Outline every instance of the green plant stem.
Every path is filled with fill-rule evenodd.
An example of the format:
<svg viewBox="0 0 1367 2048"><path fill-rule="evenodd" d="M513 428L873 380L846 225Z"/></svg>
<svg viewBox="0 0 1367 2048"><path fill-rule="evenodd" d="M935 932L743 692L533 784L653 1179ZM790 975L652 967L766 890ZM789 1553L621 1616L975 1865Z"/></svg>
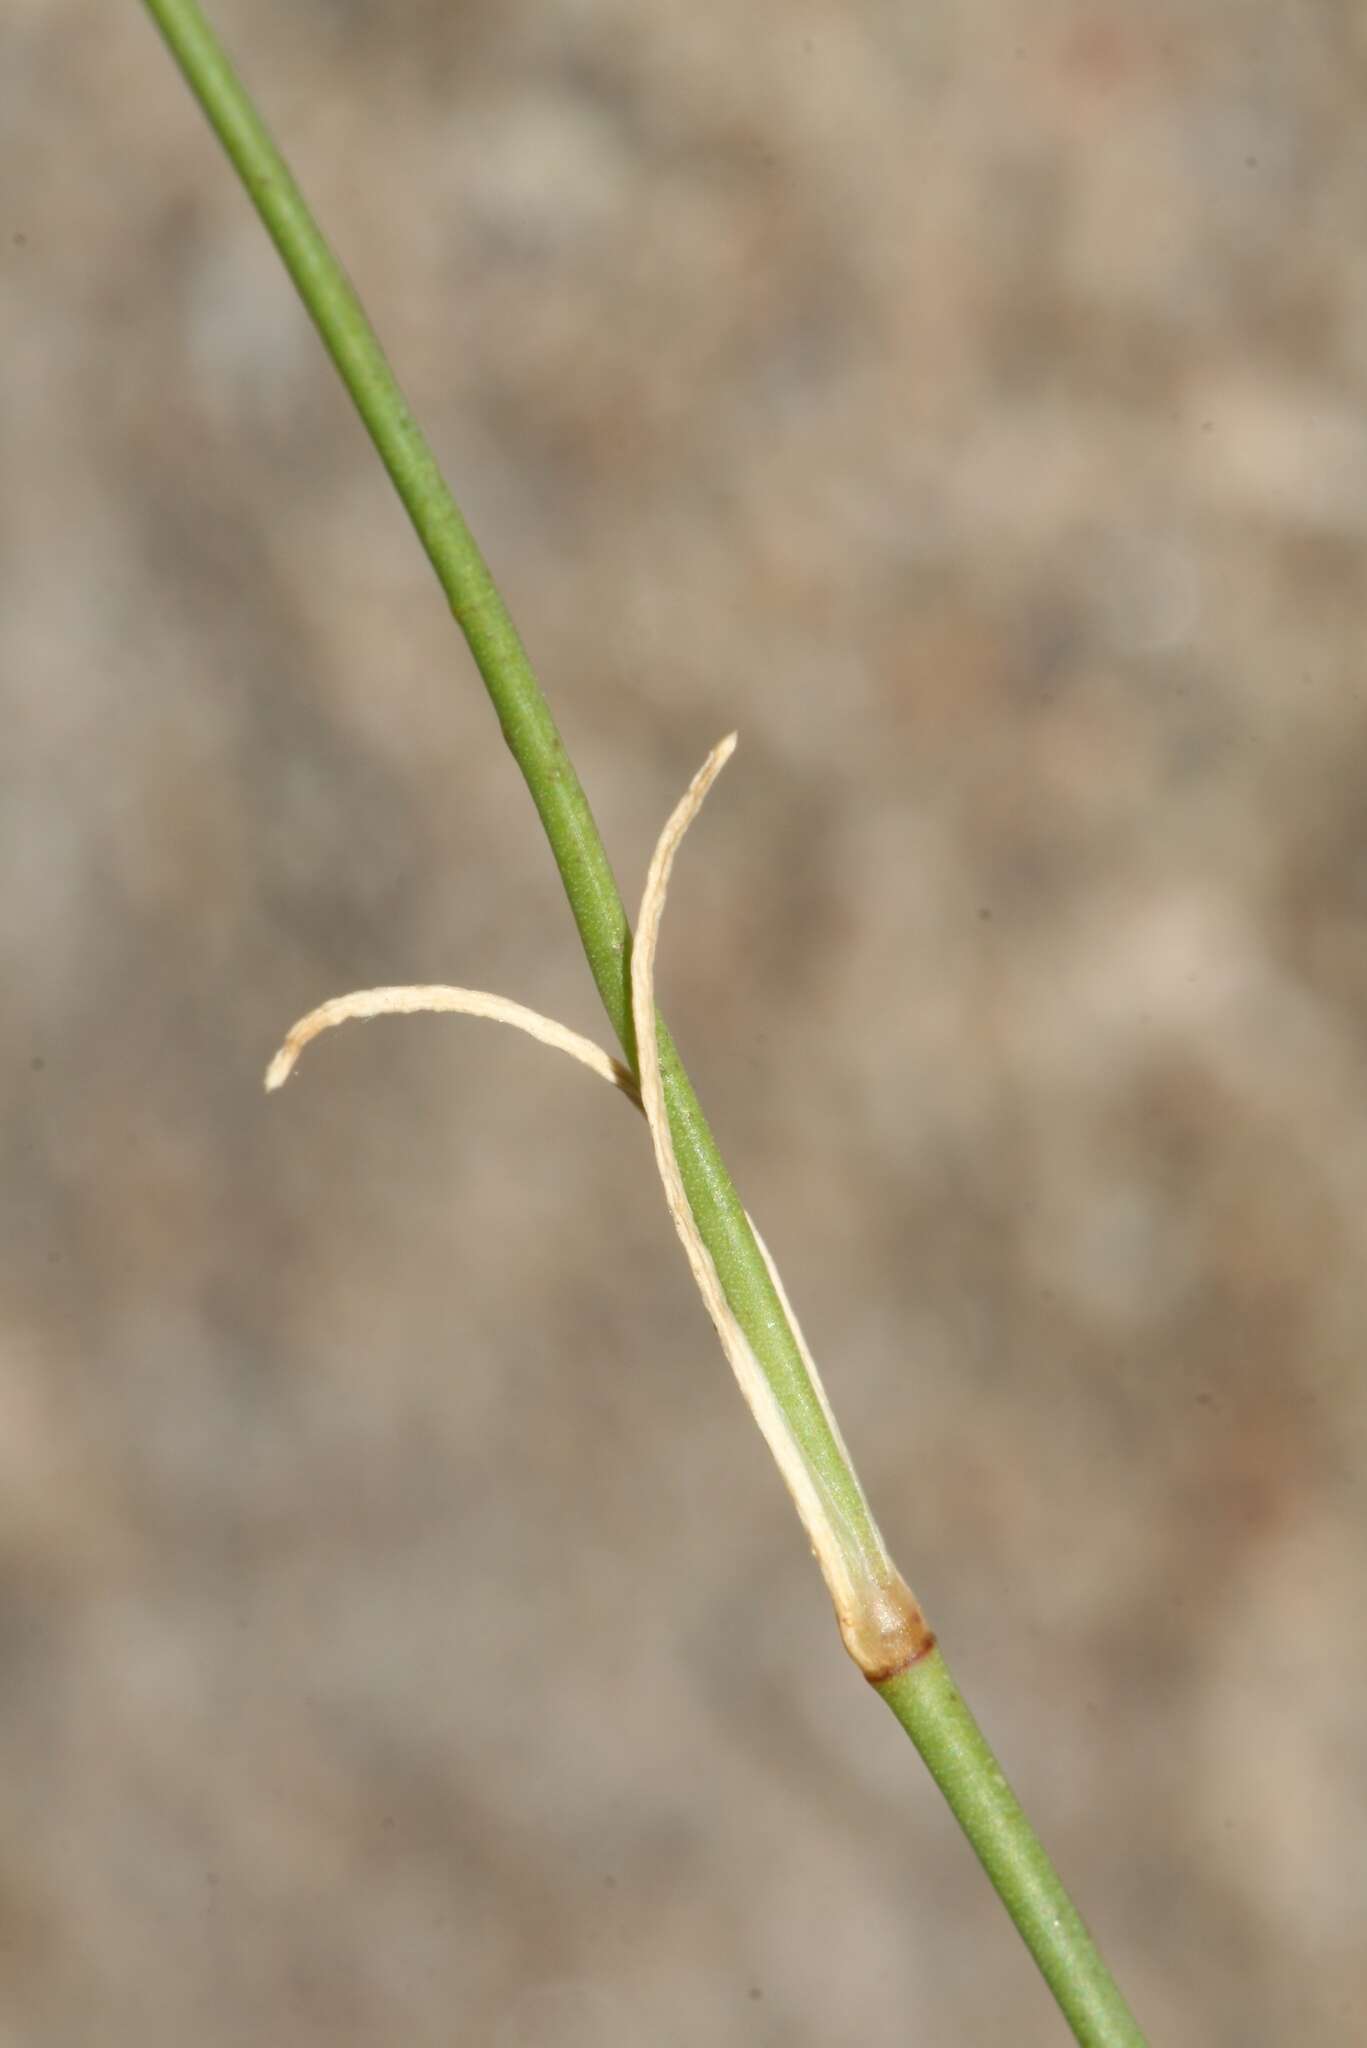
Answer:
<svg viewBox="0 0 1367 2048"><path fill-rule="evenodd" d="M612 869L585 796L518 633L473 537L438 468L350 282L321 234L295 181L195 0L145 0L271 237L395 485L477 663L510 749L527 783L555 858L596 986L629 1066L637 1072L630 999L630 929ZM879 1548L868 1509L811 1384L745 1213L666 1028L659 1023L659 1044L666 1103L685 1190L724 1291L807 1456L872 1556Z"/></svg>
<svg viewBox="0 0 1367 2048"><path fill-rule="evenodd" d="M506 606L406 402L365 313L244 88L194 0L143 0L256 207L378 450L463 631L547 834L598 991L629 1065L637 1072L630 1000L630 934L626 913L588 803ZM1079 2040L1098 2048L1132 2048L1141 2038L938 1655L936 1651L878 1688L921 1752L1064 2008ZM862 1494L817 1396L740 1202L664 1024L657 1025L666 1106L687 1198L728 1300L806 1456L873 1555L882 1551Z"/></svg>
<svg viewBox="0 0 1367 2048"><path fill-rule="evenodd" d="M1024 1814L987 1741L957 1687L938 1648L901 1673L875 1687L913 1741L1015 1923L1077 2039L1089 2048L1143 2048L1143 2035L1125 2006L1087 1929Z"/></svg>

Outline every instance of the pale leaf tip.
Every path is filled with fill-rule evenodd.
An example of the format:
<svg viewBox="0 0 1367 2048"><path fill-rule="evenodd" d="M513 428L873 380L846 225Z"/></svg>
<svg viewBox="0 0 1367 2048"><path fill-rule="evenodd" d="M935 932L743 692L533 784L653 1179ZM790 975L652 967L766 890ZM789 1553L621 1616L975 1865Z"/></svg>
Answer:
<svg viewBox="0 0 1367 2048"><path fill-rule="evenodd" d="M265 1092L274 1092L281 1088L289 1077L296 1063L297 1049L287 1042L276 1053L268 1066L264 1079Z"/></svg>

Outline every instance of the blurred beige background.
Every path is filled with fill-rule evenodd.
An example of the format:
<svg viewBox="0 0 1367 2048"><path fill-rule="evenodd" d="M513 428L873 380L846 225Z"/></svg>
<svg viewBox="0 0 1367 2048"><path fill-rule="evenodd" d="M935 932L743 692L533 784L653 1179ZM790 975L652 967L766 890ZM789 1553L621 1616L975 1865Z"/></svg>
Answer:
<svg viewBox="0 0 1367 2048"><path fill-rule="evenodd" d="M524 630L632 901L658 824L713 739L735 725L743 743L681 863L661 969L665 1003L740 1184L778 1253L890 1541L1156 2044L1339 2043L1365 2033L1367 1085L1367 186L1361 157L1367 35L1347 5L759 0L739 9L623 0L219 0L215 14L360 286ZM347 986L436 977L495 988L604 1034L552 865L463 646L263 237L138 5L12 0L0 36L3 1231L0 1363L0 2043L711 2048L1047 2048L1062 2025L898 1731L843 1660L815 1570L695 1302L630 1113L541 1049L462 1020L376 1023L322 1043L282 1099L261 1096L264 1061L294 1015Z"/></svg>

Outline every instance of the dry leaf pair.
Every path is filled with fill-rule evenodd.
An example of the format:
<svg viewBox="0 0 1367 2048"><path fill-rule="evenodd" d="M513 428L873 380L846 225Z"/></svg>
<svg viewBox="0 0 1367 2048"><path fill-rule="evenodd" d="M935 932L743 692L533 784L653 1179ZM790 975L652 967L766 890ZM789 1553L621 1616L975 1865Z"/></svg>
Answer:
<svg viewBox="0 0 1367 2048"><path fill-rule="evenodd" d="M806 1369L808 1380L844 1466L844 1500L797 1437L721 1286L715 1265L697 1229L680 1174L664 1099L655 1027L654 962L672 865L679 845L737 742L734 733L716 745L671 815L656 845L643 893L632 954L631 997L640 1071L640 1088L626 1067L589 1039L515 1002L490 993L448 986L403 986L362 991L332 999L296 1022L266 1072L265 1087L274 1091L286 1081L304 1047L322 1032L347 1020L426 1011L463 1013L510 1025L578 1060L636 1102L647 1118L664 1195L693 1274L739 1386L788 1486L833 1600L847 1650L871 1682L882 1682L926 1654L935 1641L913 1596L896 1570L863 1496L815 1366L772 1260L757 1230L755 1238ZM851 1499L861 1512L852 1518Z"/></svg>

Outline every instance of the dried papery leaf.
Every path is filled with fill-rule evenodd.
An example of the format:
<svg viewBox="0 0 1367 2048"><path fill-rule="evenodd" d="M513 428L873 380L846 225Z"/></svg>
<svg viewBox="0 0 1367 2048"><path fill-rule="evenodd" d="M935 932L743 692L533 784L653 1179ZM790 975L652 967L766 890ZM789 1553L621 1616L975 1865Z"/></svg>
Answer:
<svg viewBox="0 0 1367 2048"><path fill-rule="evenodd" d="M507 998L486 992L445 985L380 987L330 999L294 1024L268 1067L264 1084L267 1091L277 1090L287 1080L304 1048L321 1033L347 1021L394 1014L459 1013L506 1024L574 1058L620 1090L639 1106L639 1092L629 1070L595 1043L563 1025Z"/></svg>
<svg viewBox="0 0 1367 2048"><path fill-rule="evenodd" d="M698 1287L743 1394L788 1487L830 1591L847 1651L871 1679L882 1681L926 1652L934 1641L914 1599L892 1563L855 1478L817 1372L766 1248L758 1242L846 1471L848 1488L861 1511L859 1528L797 1438L723 1290L716 1268L696 1226L677 1163L665 1105L657 1045L653 977L660 924L674 857L718 773L735 750L734 733L713 749L668 821L654 852L641 905L632 953L632 999L640 1075L640 1093L668 1206Z"/></svg>

